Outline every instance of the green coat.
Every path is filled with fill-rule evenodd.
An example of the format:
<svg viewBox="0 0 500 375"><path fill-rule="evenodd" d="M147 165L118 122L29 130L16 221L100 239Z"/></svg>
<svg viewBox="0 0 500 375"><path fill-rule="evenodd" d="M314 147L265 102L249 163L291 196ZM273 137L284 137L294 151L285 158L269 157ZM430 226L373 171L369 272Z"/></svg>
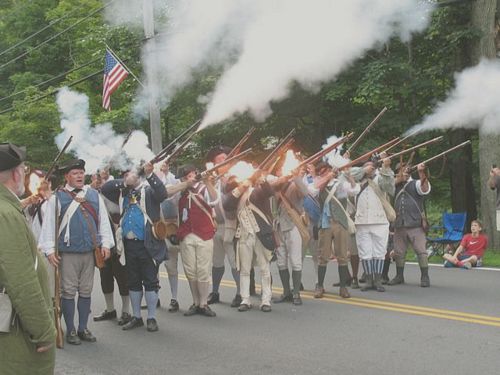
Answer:
<svg viewBox="0 0 500 375"><path fill-rule="evenodd" d="M36 243L26 220L22 212L19 200L2 184L0 184L0 285L5 287L10 298L14 309L18 316L16 325L12 328L10 333L0 333L0 375L45 374L53 374L55 362L55 340L56 332L53 317L53 309L49 291L47 271L43 259L37 249ZM42 353L36 353L36 343L50 343L54 344L48 352ZM38 267L35 271L35 260L38 256Z"/></svg>

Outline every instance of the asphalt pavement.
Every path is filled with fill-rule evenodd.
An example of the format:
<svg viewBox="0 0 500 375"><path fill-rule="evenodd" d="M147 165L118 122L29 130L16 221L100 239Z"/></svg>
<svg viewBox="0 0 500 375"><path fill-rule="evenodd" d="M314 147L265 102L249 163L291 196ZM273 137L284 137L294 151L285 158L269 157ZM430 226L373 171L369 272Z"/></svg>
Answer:
<svg viewBox="0 0 500 375"><path fill-rule="evenodd" d="M484 375L497 374L500 362L500 272L491 270L467 270L432 267L430 271L431 288L419 287L419 271L416 265L406 265L404 285L388 286L386 292L351 290L352 299L341 299L332 283L338 280L337 265L333 262L329 264L326 283L327 294L320 300L313 298L314 274L311 259L305 259L303 280L306 291L302 293L304 302L302 306L287 304L273 304L271 313L263 313L258 308L258 297L253 309L247 312L239 312L229 305L235 293L235 286L228 267L221 287L221 303L212 306L218 317L212 318L200 316L185 317L181 314L192 304L189 289L181 269L179 285L180 312L170 314L166 309L170 299L170 291L165 271L162 265L160 298L162 306L157 313L160 332L150 333L143 327L130 331L122 331L115 321L90 322L89 327L97 338L97 343L83 343L79 346L65 345L65 349L57 350L56 374L170 374L288 374L440 374L467 375L478 373ZM100 290L99 276L96 272L92 304L93 314L100 313L104 308L104 299ZM274 295L279 296L281 286L275 264L273 264ZM115 290L115 304L120 307L121 300ZM396 267L391 264L391 277Z"/></svg>

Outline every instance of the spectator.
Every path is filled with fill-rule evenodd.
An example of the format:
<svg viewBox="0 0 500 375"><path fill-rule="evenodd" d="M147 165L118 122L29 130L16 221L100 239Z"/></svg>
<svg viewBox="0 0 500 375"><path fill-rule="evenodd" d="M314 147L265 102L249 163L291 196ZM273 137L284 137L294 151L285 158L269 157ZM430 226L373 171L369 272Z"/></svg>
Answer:
<svg viewBox="0 0 500 375"><path fill-rule="evenodd" d="M445 254L443 257L445 261L444 267L459 267L469 269L474 266L475 267L482 265L482 258L486 249L488 244L488 240L487 236L481 233L482 229L482 223L478 220L473 220L471 224L471 233L467 234L463 237L460 245L453 255L449 254Z"/></svg>

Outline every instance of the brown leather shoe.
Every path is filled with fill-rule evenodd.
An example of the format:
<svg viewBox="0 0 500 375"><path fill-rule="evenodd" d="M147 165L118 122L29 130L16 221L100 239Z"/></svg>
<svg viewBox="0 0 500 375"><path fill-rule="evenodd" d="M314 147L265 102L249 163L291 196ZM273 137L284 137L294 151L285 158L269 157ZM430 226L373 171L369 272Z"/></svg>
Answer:
<svg viewBox="0 0 500 375"><path fill-rule="evenodd" d="M343 298L350 298L351 296L346 287L341 287L339 290L339 295Z"/></svg>
<svg viewBox="0 0 500 375"><path fill-rule="evenodd" d="M316 286L314 294L314 298L323 298L325 291L325 289L317 284L316 285Z"/></svg>

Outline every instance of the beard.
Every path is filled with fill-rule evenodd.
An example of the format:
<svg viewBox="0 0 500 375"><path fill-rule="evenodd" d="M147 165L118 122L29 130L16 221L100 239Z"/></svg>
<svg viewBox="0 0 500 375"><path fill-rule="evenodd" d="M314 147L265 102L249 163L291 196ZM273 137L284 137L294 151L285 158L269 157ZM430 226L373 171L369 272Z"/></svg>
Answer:
<svg viewBox="0 0 500 375"><path fill-rule="evenodd" d="M18 183L16 190L16 195L19 197L23 196L25 192L26 189L25 188L24 181L22 181Z"/></svg>

